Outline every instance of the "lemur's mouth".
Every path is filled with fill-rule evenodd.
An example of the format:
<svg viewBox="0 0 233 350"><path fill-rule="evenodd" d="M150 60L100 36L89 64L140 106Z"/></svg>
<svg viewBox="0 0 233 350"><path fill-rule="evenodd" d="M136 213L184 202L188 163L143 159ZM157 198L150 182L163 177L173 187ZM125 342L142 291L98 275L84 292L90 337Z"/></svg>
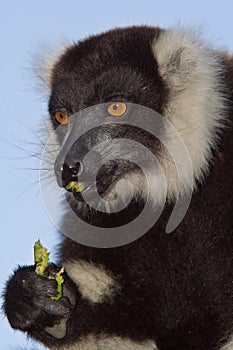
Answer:
<svg viewBox="0 0 233 350"><path fill-rule="evenodd" d="M85 188L85 186L86 186L84 182L72 181L70 181L65 187L67 191L69 191L81 193Z"/></svg>
<svg viewBox="0 0 233 350"><path fill-rule="evenodd" d="M84 201L84 196L90 197L92 194L92 196L97 193L97 190L96 183L80 182L76 181L72 181L67 184L66 189L68 192L72 192L73 195L76 200L80 201Z"/></svg>
<svg viewBox="0 0 233 350"><path fill-rule="evenodd" d="M68 183L66 187L65 187L68 192L72 192L74 198L77 200L82 202L87 201L91 201L96 200L97 196L99 194L102 198L108 190L109 184L106 183L108 182L101 182L101 183L96 181L94 182L86 182L70 181L72 182Z"/></svg>

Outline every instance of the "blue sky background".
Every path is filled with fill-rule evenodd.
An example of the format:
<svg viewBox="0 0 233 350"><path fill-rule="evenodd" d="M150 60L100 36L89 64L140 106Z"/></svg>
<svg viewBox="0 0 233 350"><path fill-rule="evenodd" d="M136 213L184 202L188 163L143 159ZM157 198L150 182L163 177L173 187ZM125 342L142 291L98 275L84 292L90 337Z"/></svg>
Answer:
<svg viewBox="0 0 233 350"><path fill-rule="evenodd" d="M31 153L39 151L39 128L46 116L46 105L44 95L36 91L38 84L31 71L34 57L43 44L52 48L64 39L71 41L83 38L90 34L97 33L116 26L123 26L135 24L142 24L159 25L165 27L172 26L178 23L202 27L205 38L221 49L233 51L233 27L232 23L233 1L229 0L217 1L210 0L204 1L195 0L190 1L146 0L141 1L131 0L108 1L104 0L93 1L87 0L82 1L40 0L35 1L25 0L15 1L7 0L1 1L0 8L1 17L0 26L0 44L1 48L0 63L0 127L1 203L0 288L1 293L9 275L18 264L31 264L33 261L32 246L39 236L52 253L57 242L56 230L51 223L46 213L41 200L38 179L39 158L33 157ZM0 350L19 350L24 347L36 349L20 332L13 332L2 315L0 319ZM53 252L50 257L54 259Z"/></svg>

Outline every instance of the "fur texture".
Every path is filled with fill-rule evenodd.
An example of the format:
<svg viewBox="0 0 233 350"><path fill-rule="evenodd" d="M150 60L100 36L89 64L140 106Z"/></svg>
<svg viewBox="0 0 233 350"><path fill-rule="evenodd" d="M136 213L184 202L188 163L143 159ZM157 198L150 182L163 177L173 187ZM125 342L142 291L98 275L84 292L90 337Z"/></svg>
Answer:
<svg viewBox="0 0 233 350"><path fill-rule="evenodd" d="M224 85L222 79L224 68L220 63L219 54L205 44L192 32L173 29L164 32L152 43L152 50L158 63L158 69L163 80L167 83L170 93L170 98L164 111L164 115L171 121L182 137L191 157L193 170L193 179L190 179L185 172L184 168L179 169L183 182L183 189L187 190L191 184L195 185L197 181L203 179L203 175L209 170L209 163L212 158L212 151L216 149L219 133L225 125L226 113L226 106L224 94ZM165 161L164 152L161 156L161 160L164 167L169 184L169 195L176 194L180 191L173 181L175 170L170 161ZM182 164L182 152L180 152L180 164ZM169 140L172 146L173 139L172 136Z"/></svg>
<svg viewBox="0 0 233 350"><path fill-rule="evenodd" d="M68 275L77 286L83 298L88 300L93 303L100 303L112 298L117 292L119 289L117 282L112 278L111 274L102 267L89 263L79 260L81 261L68 261L64 263L65 270Z"/></svg>
<svg viewBox="0 0 233 350"><path fill-rule="evenodd" d="M118 338L119 337L111 337L113 338L107 337L102 336L98 338L94 336L89 336L87 339L81 340L75 345L71 345L71 347L66 347L61 350L99 350L97 349L108 350L110 349L115 350L157 350L156 345L155 343L151 341L138 343L130 340Z"/></svg>
<svg viewBox="0 0 233 350"><path fill-rule="evenodd" d="M42 84L42 87L49 93L51 90L52 81L52 77L53 71L60 57L66 52L69 43L61 42L57 48L52 51L49 47L43 48L42 53L40 53L37 57L35 61L34 68L34 70L36 74L40 80Z"/></svg>
<svg viewBox="0 0 233 350"><path fill-rule="evenodd" d="M220 350L232 350L233 348L233 343L231 339L222 347L221 348Z"/></svg>

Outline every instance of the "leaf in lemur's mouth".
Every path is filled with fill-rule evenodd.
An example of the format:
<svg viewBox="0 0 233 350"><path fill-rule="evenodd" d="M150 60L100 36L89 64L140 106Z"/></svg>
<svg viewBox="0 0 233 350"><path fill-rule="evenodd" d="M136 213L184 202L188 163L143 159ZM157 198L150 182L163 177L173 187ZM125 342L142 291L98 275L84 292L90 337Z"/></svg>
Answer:
<svg viewBox="0 0 233 350"><path fill-rule="evenodd" d="M49 260L49 256L50 254L46 248L41 244L40 240L38 240L34 245L34 255L35 273L38 275L43 276L45 273L45 271L48 266ZM63 295L63 290L62 286L64 282L64 278L62 277L62 273L64 273L64 267L63 267L54 275L56 276L48 276L49 279L55 279L57 283L57 295L55 296L51 296L49 297L53 300L59 300Z"/></svg>
<svg viewBox="0 0 233 350"><path fill-rule="evenodd" d="M71 181L66 185L66 189L69 190L75 190L77 192L81 192L83 191L85 186L84 183L84 182Z"/></svg>

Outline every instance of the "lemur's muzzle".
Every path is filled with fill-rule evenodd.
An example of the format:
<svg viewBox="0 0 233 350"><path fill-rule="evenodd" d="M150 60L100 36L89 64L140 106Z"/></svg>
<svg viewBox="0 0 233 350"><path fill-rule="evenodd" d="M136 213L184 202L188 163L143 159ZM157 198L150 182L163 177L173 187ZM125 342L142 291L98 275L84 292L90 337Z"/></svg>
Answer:
<svg viewBox="0 0 233 350"><path fill-rule="evenodd" d="M117 117L125 115L127 111L127 106L123 103L118 102L94 106L82 111L71 117L66 133L61 125L58 129L60 139L65 139L61 150L56 160L54 167L58 185L73 193L76 199L82 200L81 193L85 192L98 191L100 195L104 193L116 175L117 165L118 161L114 161L114 150L110 144L109 141L124 134L125 130L121 130L121 125L116 121ZM110 155L112 154L113 159L106 159L106 152Z"/></svg>
<svg viewBox="0 0 233 350"><path fill-rule="evenodd" d="M55 163L55 170L57 181L60 187L64 187L67 191L72 192L75 198L81 201L83 200L81 193L96 192L98 187L98 191L101 195L104 190L103 186L97 186L96 185L96 179L95 170L99 167L99 163L102 158L102 154L92 150L99 138L100 132L104 138L104 135L99 128L89 131L76 140L70 147L67 151L66 155L63 157L63 148L61 151Z"/></svg>

